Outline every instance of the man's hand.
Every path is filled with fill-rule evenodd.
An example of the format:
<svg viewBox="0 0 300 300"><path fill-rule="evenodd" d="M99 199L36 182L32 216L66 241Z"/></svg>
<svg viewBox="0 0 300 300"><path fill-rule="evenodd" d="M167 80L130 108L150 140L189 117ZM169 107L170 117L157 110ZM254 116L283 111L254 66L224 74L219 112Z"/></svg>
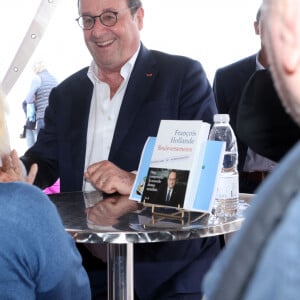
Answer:
<svg viewBox="0 0 300 300"><path fill-rule="evenodd" d="M94 187L106 193L111 194L117 192L122 195L129 195L131 191L136 175L132 173L122 170L112 163L108 161L103 161L90 165L84 175L86 180L90 182Z"/></svg>
<svg viewBox="0 0 300 300"><path fill-rule="evenodd" d="M8 155L6 155L1 158L2 164L0 168L0 182L5 182L22 181L31 184L34 182L38 169L37 164L33 164L30 169L28 176L24 178L24 177L22 173L22 164L15 150L14 150Z"/></svg>

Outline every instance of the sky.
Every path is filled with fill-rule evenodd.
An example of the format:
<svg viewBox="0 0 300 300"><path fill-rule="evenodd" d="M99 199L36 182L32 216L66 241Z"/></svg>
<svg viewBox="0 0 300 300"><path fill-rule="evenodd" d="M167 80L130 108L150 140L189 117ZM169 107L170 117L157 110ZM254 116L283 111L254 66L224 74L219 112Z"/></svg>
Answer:
<svg viewBox="0 0 300 300"><path fill-rule="evenodd" d="M261 2L261 0L142 0L145 11L144 27L141 33L142 41L147 48L154 49L170 53L188 56L201 62L207 74L208 79L212 82L216 69L257 52L259 48L260 39L254 34L253 24L257 10ZM17 149L20 155L26 148L25 141L19 138L25 119L21 104L25 97L30 84L32 74L31 67L34 61L42 59L46 63L48 70L52 73L61 81L74 72L90 64L91 58L84 44L82 32L75 21L77 15L77 0L61 0L53 16L45 34L13 89L7 96L7 100L10 110L8 121L12 147ZM18 0L1 0L0 5L0 25L1 31L0 64L0 80L2 80L28 28L41 0L22 1Z"/></svg>

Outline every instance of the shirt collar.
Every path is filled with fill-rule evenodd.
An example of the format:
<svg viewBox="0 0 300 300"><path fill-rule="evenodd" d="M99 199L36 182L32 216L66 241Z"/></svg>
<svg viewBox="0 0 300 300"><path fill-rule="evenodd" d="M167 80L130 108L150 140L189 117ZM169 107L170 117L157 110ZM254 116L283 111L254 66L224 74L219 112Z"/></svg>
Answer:
<svg viewBox="0 0 300 300"><path fill-rule="evenodd" d="M259 57L260 51L259 51L256 56L256 71L260 70L264 70L265 68L259 61Z"/></svg>

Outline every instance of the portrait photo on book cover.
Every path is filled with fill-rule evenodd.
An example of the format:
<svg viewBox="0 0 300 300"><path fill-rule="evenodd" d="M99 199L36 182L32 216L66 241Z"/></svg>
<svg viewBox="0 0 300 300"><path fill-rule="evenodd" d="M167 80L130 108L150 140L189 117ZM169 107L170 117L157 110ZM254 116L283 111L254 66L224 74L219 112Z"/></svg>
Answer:
<svg viewBox="0 0 300 300"><path fill-rule="evenodd" d="M183 208L184 200L188 178L189 176L189 171L185 170L168 169L156 168L149 168L148 174L143 192L142 199L145 203L159 205L176 207L177 208Z"/></svg>

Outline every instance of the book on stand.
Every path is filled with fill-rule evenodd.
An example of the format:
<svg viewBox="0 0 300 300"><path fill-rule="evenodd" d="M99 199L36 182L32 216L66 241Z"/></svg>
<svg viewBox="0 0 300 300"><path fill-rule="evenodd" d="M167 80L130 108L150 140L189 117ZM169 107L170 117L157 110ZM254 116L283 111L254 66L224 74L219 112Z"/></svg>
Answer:
<svg viewBox="0 0 300 300"><path fill-rule="evenodd" d="M146 142L141 157L139 167L133 187L129 198L138 201L142 201L149 204L179 208L186 210L192 210L204 212L210 212L213 202L215 194L217 180L221 170L225 148L225 142L209 141L208 138L210 124L200 121L186 121L162 120L159 129L157 137L149 137Z"/></svg>

